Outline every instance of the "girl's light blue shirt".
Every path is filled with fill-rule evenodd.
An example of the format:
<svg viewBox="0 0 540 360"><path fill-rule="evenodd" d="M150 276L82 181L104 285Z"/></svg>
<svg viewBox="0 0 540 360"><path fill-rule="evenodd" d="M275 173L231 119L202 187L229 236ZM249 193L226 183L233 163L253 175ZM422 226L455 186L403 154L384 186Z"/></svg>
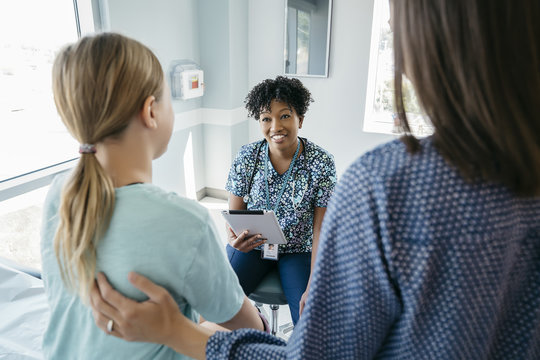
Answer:
<svg viewBox="0 0 540 360"><path fill-rule="evenodd" d="M169 291L184 314L197 323L200 313L205 319L218 323L227 321L236 315L242 305L244 296L235 273L230 266L212 220L207 210L196 202L165 191L151 184L137 184L116 189L116 204L109 228L97 248L97 271L103 271L112 285L126 296L139 301L145 300L146 296L131 285L127 278L129 271L135 271L144 275ZM95 325L90 308L83 305L78 296L67 291L61 279L53 245L55 232L58 225L58 212L61 190L65 177L53 181L44 208L41 249L43 266L43 275L51 316L43 341L43 348L46 359L181 359L185 357L162 345L124 341L104 333Z"/></svg>

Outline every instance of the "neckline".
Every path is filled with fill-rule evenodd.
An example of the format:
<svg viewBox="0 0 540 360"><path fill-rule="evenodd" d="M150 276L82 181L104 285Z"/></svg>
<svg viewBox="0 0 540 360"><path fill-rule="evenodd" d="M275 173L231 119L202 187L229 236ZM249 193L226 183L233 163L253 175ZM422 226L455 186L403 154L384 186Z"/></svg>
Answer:
<svg viewBox="0 0 540 360"><path fill-rule="evenodd" d="M305 156L307 140L298 136L299 143L301 143L301 146L299 146L298 151L291 160L291 165L293 159L295 160L293 168L292 167L291 172L295 171L295 169L304 167L306 155ZM269 145L265 138L263 140L263 152L262 150L263 163L264 165L264 161L268 161L270 164L270 171L276 174L280 179L286 174L288 170L281 174L276 170L269 157ZM267 164L263 166L268 166Z"/></svg>
<svg viewBox="0 0 540 360"><path fill-rule="evenodd" d="M116 190L122 189L126 189L133 188L134 185L141 185L145 183L143 182L132 182L134 183L130 183L119 187L115 187Z"/></svg>
<svg viewBox="0 0 540 360"><path fill-rule="evenodd" d="M280 203L281 199L286 187L293 168L299 152L300 147L300 143L299 141L297 148L289 166L286 172L284 173L285 177L282 184L273 209L276 214ZM267 145L266 150L266 155L264 171L265 182L266 192L266 206L270 211L270 196L269 192L268 169L268 162L272 163L269 158L269 145Z"/></svg>

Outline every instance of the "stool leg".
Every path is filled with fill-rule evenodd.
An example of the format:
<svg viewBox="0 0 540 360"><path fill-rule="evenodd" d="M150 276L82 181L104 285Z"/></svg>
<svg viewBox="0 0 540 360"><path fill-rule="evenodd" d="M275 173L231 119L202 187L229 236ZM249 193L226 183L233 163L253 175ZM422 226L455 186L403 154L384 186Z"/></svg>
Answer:
<svg viewBox="0 0 540 360"><path fill-rule="evenodd" d="M278 315L279 305L272 304L270 307L272 311L271 333L271 334L275 336L277 333L278 319Z"/></svg>

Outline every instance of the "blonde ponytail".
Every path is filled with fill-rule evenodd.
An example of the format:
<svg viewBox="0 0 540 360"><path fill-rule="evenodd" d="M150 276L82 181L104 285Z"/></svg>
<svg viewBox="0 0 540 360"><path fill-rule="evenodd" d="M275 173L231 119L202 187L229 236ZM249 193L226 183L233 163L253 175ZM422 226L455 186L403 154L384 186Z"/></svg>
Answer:
<svg viewBox="0 0 540 360"><path fill-rule="evenodd" d="M61 205L59 211L60 220L54 243L55 251L61 271L62 279L69 289L76 289L80 297L85 300L88 298L89 285L93 280L96 267L96 249L98 241L106 230L113 212L115 200L113 184L93 154L85 154L81 158L68 181L63 188Z"/></svg>
<svg viewBox="0 0 540 360"><path fill-rule="evenodd" d="M163 73L159 62L153 53L141 43L118 34L102 33L97 35L83 38L73 45L68 46L57 55L53 68L53 92L56 106L62 120L71 134L82 144L96 144L106 139L121 136L131 120L141 109L147 96L153 96L159 101L163 87ZM54 241L54 247L63 281L67 288L78 294L84 302L88 301L89 289L95 275L98 243L107 230L115 206L115 189L111 179L92 153L84 153L62 191L59 213L59 223Z"/></svg>

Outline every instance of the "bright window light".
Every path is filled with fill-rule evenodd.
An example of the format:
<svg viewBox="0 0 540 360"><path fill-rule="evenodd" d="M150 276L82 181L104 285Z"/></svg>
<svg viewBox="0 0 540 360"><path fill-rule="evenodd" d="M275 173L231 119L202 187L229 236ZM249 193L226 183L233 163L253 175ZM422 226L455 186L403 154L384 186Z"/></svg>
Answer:
<svg viewBox="0 0 540 360"><path fill-rule="evenodd" d="M369 132L392 134L399 134L397 119L395 115L394 98L394 91L393 36L388 21L390 16L389 1L375 1L370 54L366 107L363 130ZM417 101L416 95L410 82L404 77L403 84L404 103L412 133L417 136L426 136L432 134L433 128L422 113Z"/></svg>
<svg viewBox="0 0 540 360"><path fill-rule="evenodd" d="M76 142L67 132L58 115L53 100L51 88L51 70L55 55L63 45L77 41L78 35L73 0L19 0L3 3L0 13L0 100L0 182L18 176L70 160L78 156Z"/></svg>
<svg viewBox="0 0 540 360"><path fill-rule="evenodd" d="M66 44L75 42L80 34L84 35L94 31L94 24L91 0L19 0L1 3L0 8L0 256L30 267L40 269L39 235L42 207L50 181L55 174L70 168L73 164L72 160L78 158L78 145L66 130L57 113L52 94L52 66L56 53Z"/></svg>

